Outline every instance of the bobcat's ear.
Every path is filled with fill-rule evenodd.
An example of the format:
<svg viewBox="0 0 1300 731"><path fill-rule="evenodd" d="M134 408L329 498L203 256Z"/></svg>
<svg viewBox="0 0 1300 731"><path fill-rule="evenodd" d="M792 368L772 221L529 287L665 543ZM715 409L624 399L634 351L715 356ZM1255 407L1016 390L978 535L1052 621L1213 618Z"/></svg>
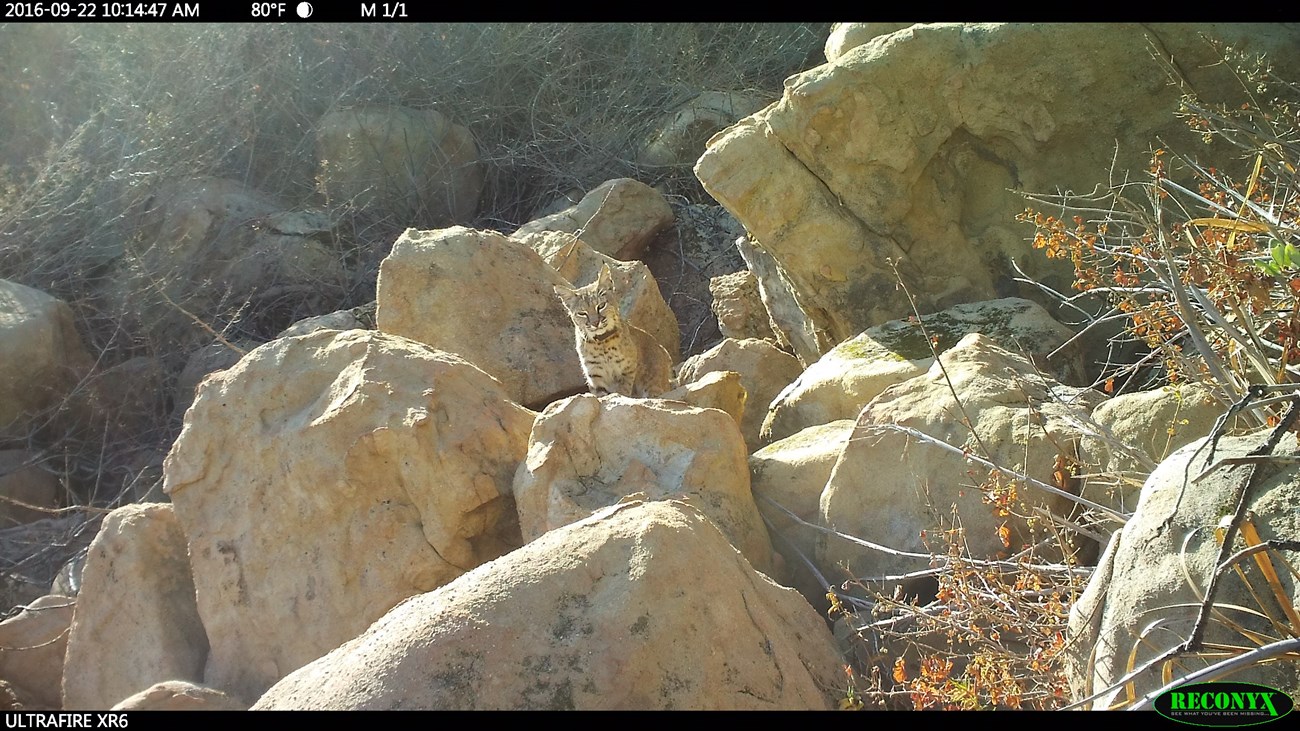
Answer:
<svg viewBox="0 0 1300 731"><path fill-rule="evenodd" d="M607 289L612 288L613 284L612 273L608 263L603 263L597 278L598 288L603 289Z"/></svg>

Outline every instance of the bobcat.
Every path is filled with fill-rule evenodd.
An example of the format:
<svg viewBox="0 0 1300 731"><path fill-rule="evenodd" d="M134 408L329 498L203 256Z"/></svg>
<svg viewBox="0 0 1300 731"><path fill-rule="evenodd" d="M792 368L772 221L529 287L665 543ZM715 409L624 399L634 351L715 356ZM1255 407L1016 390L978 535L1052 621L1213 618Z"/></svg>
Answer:
<svg viewBox="0 0 1300 731"><path fill-rule="evenodd" d="M556 292L575 325L576 345L586 380L592 392L598 395L614 393L641 398L658 396L668 390L671 373L671 356L648 332L623 321L619 312L619 294L615 288L610 267L604 264L595 282L575 290L556 287Z"/></svg>

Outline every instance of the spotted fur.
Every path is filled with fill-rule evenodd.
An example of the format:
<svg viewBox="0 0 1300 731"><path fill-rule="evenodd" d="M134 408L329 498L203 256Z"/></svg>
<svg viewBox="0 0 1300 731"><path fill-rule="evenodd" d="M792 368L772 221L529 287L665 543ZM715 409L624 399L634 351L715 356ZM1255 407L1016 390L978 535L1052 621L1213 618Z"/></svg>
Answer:
<svg viewBox="0 0 1300 731"><path fill-rule="evenodd" d="M575 325L576 345L585 377L591 391L596 394L616 393L641 398L658 396L667 390L671 367L671 359L666 350L643 330L623 321L619 311L620 296L614 285L611 271L607 263L602 268L595 282L575 290L557 287L556 292Z"/></svg>

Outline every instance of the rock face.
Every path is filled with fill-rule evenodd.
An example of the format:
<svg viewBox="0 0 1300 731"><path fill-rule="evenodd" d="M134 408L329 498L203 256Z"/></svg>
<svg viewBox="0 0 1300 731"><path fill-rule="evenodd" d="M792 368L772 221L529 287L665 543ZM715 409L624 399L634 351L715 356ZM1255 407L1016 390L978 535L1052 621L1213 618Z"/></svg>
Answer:
<svg viewBox="0 0 1300 731"><path fill-rule="evenodd" d="M37 290L0 279L0 415L0 436L22 438L31 426L28 421L31 416L58 403L89 369L91 362L74 327L72 311L66 303Z"/></svg>
<svg viewBox="0 0 1300 731"><path fill-rule="evenodd" d="M712 348L683 363L678 375L679 382L688 383L714 371L733 371L740 374L742 383L748 396L741 428L748 449L752 451L761 445L760 432L767 406L778 393L799 376L801 367L796 359L767 341L754 339L736 340L728 338Z"/></svg>
<svg viewBox="0 0 1300 731"><path fill-rule="evenodd" d="M1177 449L1210 433L1216 420L1228 408L1216 400L1205 385L1190 383L1142 392L1117 395L1101 404L1092 412L1092 420L1100 434L1085 436L1080 446L1080 457L1084 472L1097 475L1087 479L1083 493L1088 498L1126 513L1132 512L1136 507L1141 486L1154 467ZM1104 482L1111 475L1119 475L1119 484Z"/></svg>
<svg viewBox="0 0 1300 731"><path fill-rule="evenodd" d="M1204 440L1196 440L1162 461L1143 486L1136 512L1112 541L1084 593L1071 609L1066 670L1075 697L1101 691L1125 674L1136 643L1135 667L1184 641L1193 627L1198 607L1213 573L1220 547L1215 535L1222 516L1232 514L1249 469L1246 465L1222 466L1194 484L1184 482L1204 471L1207 452L1194 456ZM1255 558L1246 557L1237 562L1259 598L1253 597L1233 568L1226 569L1215 595L1218 614L1210 617L1203 638L1205 643L1247 646L1264 643L1229 627L1229 621L1255 636L1277 637L1276 629L1268 619L1250 611L1283 616ZM1300 532L1300 473L1294 465L1265 462L1259 465L1260 479L1244 498L1260 541L1293 541ZM1292 662L1278 662L1237 671L1229 678L1234 681L1262 684L1295 695L1300 688L1300 666ZM1292 607L1300 601L1300 589L1281 561L1300 566L1300 550L1275 548L1269 558ZM1265 442L1267 431L1244 436L1221 438L1214 459L1243 455ZM1163 685L1158 665L1133 680L1138 697ZM1273 453L1292 456L1299 452L1294 435L1287 434ZM1179 661L1179 672L1190 672L1210 664L1206 660L1189 657ZM1103 694L1093 705L1103 709L1125 694L1122 688ZM1238 530L1233 551L1246 548ZM1144 642L1137 638L1152 626Z"/></svg>
<svg viewBox="0 0 1300 731"><path fill-rule="evenodd" d="M456 353L499 380L516 403L540 408L556 398L587 390L574 342L573 326L553 288L568 284L529 247L494 232L455 227L433 231L406 230L381 264L377 292L377 322L379 330L417 340L438 349Z"/></svg>
<svg viewBox="0 0 1300 731"><path fill-rule="evenodd" d="M191 577L184 534L170 504L130 504L108 514L89 549L68 642L66 666L63 683L63 709L107 709L123 699L159 681L175 679L201 681L209 644L196 607L195 585Z"/></svg>
<svg viewBox="0 0 1300 731"><path fill-rule="evenodd" d="M602 266L609 266L616 286L621 295L620 314L624 321L649 333L668 353L673 363L680 361L680 336L677 319L662 296L656 280L645 264L639 261L623 262L598 252L573 235L559 232L543 232L530 235L523 239L575 289L586 286L596 281Z"/></svg>
<svg viewBox="0 0 1300 731"><path fill-rule="evenodd" d="M407 214L411 219L444 225L469 221L476 212L485 176L471 132L433 109L371 108L334 111L321 118L317 130L318 187L333 204L350 203L364 209L382 203L384 210Z"/></svg>
<svg viewBox="0 0 1300 731"><path fill-rule="evenodd" d="M629 495L640 493L651 499L681 499L697 507L717 525L756 568L767 571L771 568L771 544L751 496L743 439L734 418L718 410L695 408L665 400L583 395L552 404L538 418L529 439L528 455L515 477L513 488L525 541L582 518Z"/></svg>
<svg viewBox="0 0 1300 731"><path fill-rule="evenodd" d="M738 426L743 425L746 412L748 394L742 383L742 375L733 371L712 371L698 379L665 393L660 397L664 400L682 402L701 409L714 409L722 411L731 416Z"/></svg>
<svg viewBox="0 0 1300 731"><path fill-rule="evenodd" d="M821 498L821 525L901 551L927 552L922 533L938 534L955 509L965 530L964 542L975 557L991 557L1031 542L1025 523L1013 516L999 517L978 488L990 470L967 463L964 457L882 426L904 425L1052 485L1056 458L1063 450L1072 460L1080 437L1069 410L1058 398L1088 412L1100 397L1085 389L1072 389L1039 377L1029 360L998 347L979 334L971 334L940 356L947 375L936 364L925 374L885 391L862 410L850 441L841 454ZM919 568L915 560L870 551L841 540L824 537L819 549L819 562L827 571L844 561L857 577L901 573ZM1023 485L1017 494L1027 505L1041 505L1060 515L1070 514L1070 501ZM1010 532L1008 546L1002 543L996 530L1005 523ZM962 422L968 413L979 443ZM953 400L954 389L964 411Z"/></svg>
<svg viewBox="0 0 1300 731"><path fill-rule="evenodd" d="M1053 319L1040 305L1020 298L1005 299L958 305L944 311L922 316L924 330L909 320L893 320L869 329L830 350L773 399L763 425L764 439L781 439L809 426L840 419L856 419L860 409L889 386L924 373L933 364L933 353L946 351L968 333L979 332L1008 350L1033 355L1045 371L1053 368L1045 356L1069 340L1074 333ZM925 339L926 333L935 340L933 351Z"/></svg>
<svg viewBox="0 0 1300 731"><path fill-rule="evenodd" d="M1024 251L1025 227L1013 220L1026 201L1007 189L1088 191L1110 171L1118 143L1118 169L1146 169L1150 141L1159 137L1189 149L1198 144L1182 120L1176 119L1178 89L1168 84L1166 71L1149 57L1150 44L1174 59L1200 95L1223 101L1238 99L1241 86L1200 35L1211 34L1248 53L1265 52L1283 67L1294 68L1298 31L1291 26L1135 24L938 24L911 26L858 45L832 62L787 79L783 99L715 136L694 170L708 192L735 214L792 285L805 313L799 332L825 331L833 345L881 322L911 313L890 261L894 261L923 313L961 302L1016 294L1007 259L1014 256L1030 275L1066 292L1072 271Z"/></svg>
<svg viewBox="0 0 1300 731"><path fill-rule="evenodd" d="M597 251L620 260L639 258L654 237L674 223L672 209L659 193L645 184L624 177L607 181L585 195L579 203L567 209L524 224L510 237L522 240L530 234L545 231L554 231L575 234Z"/></svg>
<svg viewBox="0 0 1300 731"><path fill-rule="evenodd" d="M207 684L250 701L285 674L350 639L402 599L432 589L519 544L509 483L523 455L534 414L514 404L498 382L463 360L400 337L367 330L323 331L300 337L279 339L253 350L236 365L203 381L165 464L165 486L187 535L202 618L213 646L203 678Z"/></svg>
<svg viewBox="0 0 1300 731"><path fill-rule="evenodd" d="M843 682L839 659L822 621L799 595L756 573L703 514L676 501L621 504L554 531L436 591L403 602L361 636L277 683L253 707L262 709L827 709L829 691Z"/></svg>
<svg viewBox="0 0 1300 731"><path fill-rule="evenodd" d="M26 710L49 709L54 710L62 708L62 684L68 628L72 621L76 599L52 593L32 601L24 610L0 623L0 680L6 681L19 689L18 695L26 701Z"/></svg>

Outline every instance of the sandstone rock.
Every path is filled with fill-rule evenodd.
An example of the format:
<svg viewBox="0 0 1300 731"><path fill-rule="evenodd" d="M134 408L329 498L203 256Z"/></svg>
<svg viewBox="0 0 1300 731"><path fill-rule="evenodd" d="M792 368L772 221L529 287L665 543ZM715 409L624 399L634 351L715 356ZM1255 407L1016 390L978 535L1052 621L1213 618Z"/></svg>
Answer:
<svg viewBox="0 0 1300 731"><path fill-rule="evenodd" d="M748 393L742 383L742 374L732 371L712 371L685 385L664 393L660 398L664 400L681 402L697 408L721 410L731 416L738 426L743 424L746 413Z"/></svg>
<svg viewBox="0 0 1300 731"><path fill-rule="evenodd" d="M67 304L40 291L12 282L0 279L0 416L0 437L25 438L34 425L32 420L38 413L56 406L89 370L91 362L73 323L73 314Z"/></svg>
<svg viewBox="0 0 1300 731"><path fill-rule="evenodd" d="M637 259L656 235L673 224L674 219L671 208L659 193L645 184L625 177L607 181L586 194L578 204L568 209L525 224L510 237L518 239L542 231L558 231L577 235L596 251L620 260Z"/></svg>
<svg viewBox="0 0 1300 731"><path fill-rule="evenodd" d="M185 681L162 681L123 700L111 709L115 711L237 711L248 710L246 704L218 690Z"/></svg>
<svg viewBox="0 0 1300 731"><path fill-rule="evenodd" d="M533 540L547 531L583 518L636 492L653 499L681 498L704 512L758 570L770 571L771 548L765 527L751 497L743 440L735 420L721 411L697 408L659 399L632 399L615 395L600 397L581 395L552 404L539 416L530 435L527 458L514 477L514 492L524 540Z"/></svg>
<svg viewBox="0 0 1300 731"><path fill-rule="evenodd" d="M1247 465L1222 466L1193 485L1185 481L1204 470L1208 453L1195 454L1205 440L1196 440L1162 461L1143 486L1135 514L1113 538L1082 596L1070 611L1065 670L1075 697L1102 691L1127 673L1133 650L1133 668L1183 642L1189 635L1206 587L1210 582L1220 548L1214 533L1223 516L1233 514L1239 489L1249 477ZM1283 617L1254 557L1244 557L1237 563L1255 589L1249 591L1233 568L1226 569L1215 595L1216 612L1205 626L1204 643L1251 647L1261 642L1254 638L1276 636L1276 626L1259 612ZM1260 478L1244 499L1260 541L1293 541L1300 532L1300 513L1295 509L1300 496L1300 472L1294 464L1259 463ZM1300 688L1300 666L1292 662L1278 662L1241 669L1230 676L1232 681L1262 684L1294 695ZM1300 603L1300 590L1281 564L1300 565L1300 551L1280 547L1268 558L1282 577L1284 592L1293 607ZM1267 431L1244 436L1221 438L1214 459L1244 455L1264 442ZM1163 685L1159 664L1133 679L1138 697ZM1186 656L1178 661L1177 673L1187 673L1208 665L1210 661ZM1300 453L1293 434L1285 435L1273 454L1292 455ZM1092 705L1102 709L1125 697L1123 688L1104 693ZM1238 531L1234 551L1245 547ZM1229 627L1235 622L1249 637Z"/></svg>
<svg viewBox="0 0 1300 731"><path fill-rule="evenodd" d="M170 679L201 681L209 644L196 608L195 587L187 557L185 537L171 505L133 504L115 510L106 517L89 549L68 641L63 687L64 710L105 709L158 681Z"/></svg>
<svg viewBox="0 0 1300 731"><path fill-rule="evenodd" d="M834 23L824 48L824 54L827 62L834 62L849 51L879 36L885 35L911 26L911 23L875 23L850 22L848 23Z"/></svg>
<svg viewBox="0 0 1300 731"><path fill-rule="evenodd" d="M277 231L270 223L285 207L272 196L230 179L202 178L173 184L157 197L152 209L143 215L139 225L145 245L139 256L119 263L106 292L109 301L127 315L134 326L148 332L161 351L186 353L212 340L211 332L194 318L206 324L227 320L238 307L250 307L252 311L291 314L298 307L320 312L343 295L346 276L340 257L328 240Z"/></svg>
<svg viewBox="0 0 1300 731"><path fill-rule="evenodd" d="M595 282L603 264L608 265L613 273L615 284L622 296L620 313L624 320L652 335L666 349L673 363L680 361L680 335L677 319L662 296L657 282L645 264L639 261L623 262L595 251L584 242L571 234L547 231L516 237L532 248L575 289Z"/></svg>
<svg viewBox="0 0 1300 731"><path fill-rule="evenodd" d="M724 337L736 339L776 339L768 314L759 292L757 281L752 272L745 270L711 278L709 287L712 298L712 310L718 322L719 329Z"/></svg>
<svg viewBox="0 0 1300 731"><path fill-rule="evenodd" d="M34 463L34 455L26 450L0 450L0 529L49 517L52 510L58 508L63 489L57 478Z"/></svg>
<svg viewBox="0 0 1300 731"><path fill-rule="evenodd" d="M810 367L773 400L763 426L764 439L780 439L809 426L839 419L856 419L859 410L889 386L924 373L933 363L933 353L923 334L936 339L933 349L943 353L967 334L977 331L1008 350L1030 354L1043 369L1050 372L1055 364L1066 365L1071 354L1048 363L1047 355L1068 341L1074 333L1053 319L1040 305L1017 297L959 305L940 312L922 316L923 330L910 320L895 320L878 325L836 346Z"/></svg>
<svg viewBox="0 0 1300 731"><path fill-rule="evenodd" d="M403 338L371 330L327 331L279 339L255 349L234 366L203 381L165 465L165 486L188 537L201 615L212 642L204 682L243 699L253 699L282 676L355 636L404 597L428 591L519 544L509 486L524 453L533 414L511 402L499 383L461 359Z"/></svg>
<svg viewBox="0 0 1300 731"><path fill-rule="evenodd" d="M780 346L794 354L804 367L815 361L835 343L827 331L809 318L796 287L780 262L762 247L752 243L748 237L741 236L734 242L747 267L757 279L761 302L768 313L771 326Z"/></svg>
<svg viewBox="0 0 1300 731"><path fill-rule="evenodd" d="M799 376L801 370L798 361L792 356L780 350L768 341L751 339L737 340L728 338L704 353L694 356L683 364L677 377L680 383L689 383L713 371L735 371L741 375L741 381L748 396L741 428L749 452L761 446L760 431L767 408L774 397Z"/></svg>
<svg viewBox="0 0 1300 731"><path fill-rule="evenodd" d="M381 206L383 210L406 215L411 219L444 225L468 222L476 213L484 179L484 169L471 133L436 110L393 107L333 111L322 118L317 126L316 143L319 171L317 179L319 189L334 205L347 203L364 209Z"/></svg>
<svg viewBox="0 0 1300 731"><path fill-rule="evenodd" d="M750 115L762 108L767 102L756 95L731 92L703 92L670 112L657 122L653 138L637 155L637 164L646 167L692 166L703 152L707 142L713 134L730 125L740 118Z"/></svg>
<svg viewBox="0 0 1300 731"><path fill-rule="evenodd" d="M1025 252L1026 227L1013 219L1026 202L1008 189L1089 191L1112 170L1145 170L1151 141L1160 138L1190 150L1200 144L1176 115L1179 90L1150 56L1151 45L1175 61L1201 96L1231 103L1240 97L1241 85L1201 34L1213 35L1248 53L1267 52L1285 78L1299 65L1293 52L1300 34L1290 26L1162 24L918 24L853 48L833 62L788 78L782 100L716 135L694 169L707 191L734 214L783 271L806 313L799 331L826 331L831 345L911 310L891 261L925 313L961 302L1019 293L1007 261L1013 257L1033 278L1066 292L1073 274L1067 265ZM808 361L802 345L795 343L795 355Z"/></svg>
<svg viewBox="0 0 1300 731"><path fill-rule="evenodd" d="M568 284L530 248L494 232L455 227L434 231L406 230L381 265L377 290L379 330L407 337L446 351L456 353L499 380L516 403L540 408L554 399L587 390L576 350L572 323L552 287Z"/></svg>
<svg viewBox="0 0 1300 731"><path fill-rule="evenodd" d="M65 653L69 626L72 622L75 599L59 595L47 595L34 600L20 613L0 623L0 678L19 688L17 694L23 701L26 710L48 709L55 710L62 708L62 688Z"/></svg>
<svg viewBox="0 0 1300 731"><path fill-rule="evenodd" d="M254 709L827 709L830 692L843 682L841 665L823 622L801 597L753 570L703 514L676 501L621 504L554 531L436 591L403 602L361 636L279 682L254 705Z"/></svg>
<svg viewBox="0 0 1300 731"><path fill-rule="evenodd" d="M922 533L939 536L955 510L964 528L964 544L975 557L989 558L1015 550L1034 540L1024 522L1014 516L998 517L980 487L990 470L969 463L961 456L883 426L901 424L1052 485L1057 454L1073 459L1080 434L1074 426L1072 409L1090 410L1101 397L1093 391L1069 388L1039 376L1030 361L996 346L980 334L970 334L940 357L947 375L935 364L928 372L885 391L862 410L852 436L836 464L821 499L820 513L823 526L902 551L927 552ZM915 560L871 551L842 540L825 537L819 547L819 562L828 572L843 562L856 577L895 574L922 568ZM1042 506L1061 516L1071 513L1072 502L1029 486L1019 486L1016 494L1028 506ZM1005 524L1011 532L1004 547L996 531ZM962 422L968 415L979 443ZM963 408L953 401L954 390Z"/></svg>
<svg viewBox="0 0 1300 731"><path fill-rule="evenodd" d="M825 602L826 588L807 569L805 561L815 561L820 532L795 521L780 508L790 511L803 521L815 525L819 523L820 500L834 467L854 431L854 420L838 420L826 424L810 427L756 451L749 458L752 490L758 507L778 535L773 537L773 547L786 558L784 562L794 578L793 584L815 607ZM826 576L828 581L836 582L845 578L837 572ZM776 502L781 508L775 507L767 501Z"/></svg>
<svg viewBox="0 0 1300 731"><path fill-rule="evenodd" d="M49 709L54 709L58 706L46 707L38 701L25 689L6 680L0 678L0 711L13 711Z"/></svg>
<svg viewBox="0 0 1300 731"><path fill-rule="evenodd" d="M1092 421L1101 433L1085 436L1080 445L1080 457L1084 472L1095 475L1087 479L1082 494L1090 499L1126 513L1132 512L1137 504L1138 492L1153 468L1175 450L1210 433L1217 419L1228 408L1215 399L1208 388L1200 384L1189 383L1178 386L1168 386L1144 392L1120 394L1100 404L1092 413Z"/></svg>

